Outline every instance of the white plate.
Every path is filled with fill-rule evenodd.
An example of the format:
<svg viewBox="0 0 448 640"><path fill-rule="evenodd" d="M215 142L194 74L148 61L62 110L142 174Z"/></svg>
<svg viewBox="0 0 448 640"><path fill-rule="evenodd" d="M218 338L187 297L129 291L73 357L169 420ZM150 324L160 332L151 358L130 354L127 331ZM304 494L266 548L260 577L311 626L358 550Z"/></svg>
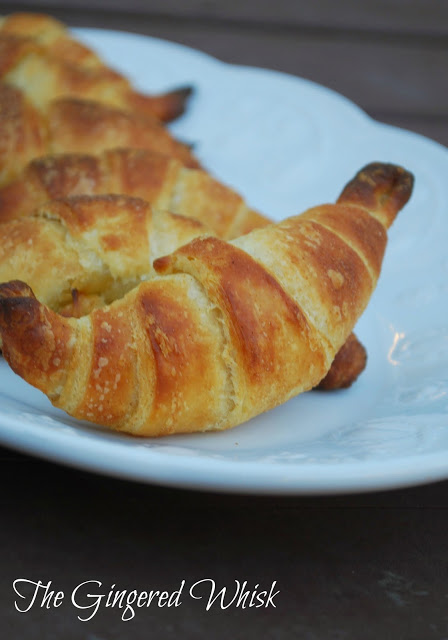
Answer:
<svg viewBox="0 0 448 640"><path fill-rule="evenodd" d="M155 39L123 33L95 30L78 30L78 34L97 49L111 64L127 73L140 88L153 92L192 83L197 89L186 116L171 126L175 135L195 143L198 157L213 173L236 188L254 206L278 219L298 212L311 205L334 200L341 188L363 164L376 160L399 163L415 173L416 185L412 199L393 226L380 284L356 331L370 353L367 369L352 389L335 393L309 393L228 432L139 440L77 422L52 406L43 395L12 374L4 360L0 364L0 442L23 451L82 468L145 482L210 490L283 494L330 493L390 488L448 478L448 256L448 150L415 134L374 122L348 100L331 91L307 81L270 71L227 65L191 49Z"/></svg>

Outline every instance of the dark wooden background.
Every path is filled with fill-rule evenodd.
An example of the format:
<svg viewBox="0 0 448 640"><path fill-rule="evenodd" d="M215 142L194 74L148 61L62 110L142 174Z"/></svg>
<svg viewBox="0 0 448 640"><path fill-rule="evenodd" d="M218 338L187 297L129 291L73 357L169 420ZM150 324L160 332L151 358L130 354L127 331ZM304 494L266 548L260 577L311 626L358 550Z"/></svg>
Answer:
<svg viewBox="0 0 448 640"><path fill-rule="evenodd" d="M95 640L174 638L348 640L447 640L448 632L448 482L418 488L365 495L318 498L227 496L145 486L79 472L0 449L1 473L0 515L0 623L2 638L34 640L52 638ZM71 25L117 28L182 42L230 62L272 68L303 76L332 88L349 97L377 119L419 132L448 146L448 2L444 0L332 0L220 1L212 0L49 0L45 2L2 3L1 12L35 9L51 13ZM16 613L11 581L20 577L53 582L55 588L67 591L88 578L126 589L174 589L183 578L189 582L210 576L224 587L236 579L265 584L276 580L280 592L275 609L205 611L201 603L186 602L177 609L143 609L132 622L122 623L116 610L101 610L91 623L81 623L68 605L52 610L34 608L27 614Z"/></svg>

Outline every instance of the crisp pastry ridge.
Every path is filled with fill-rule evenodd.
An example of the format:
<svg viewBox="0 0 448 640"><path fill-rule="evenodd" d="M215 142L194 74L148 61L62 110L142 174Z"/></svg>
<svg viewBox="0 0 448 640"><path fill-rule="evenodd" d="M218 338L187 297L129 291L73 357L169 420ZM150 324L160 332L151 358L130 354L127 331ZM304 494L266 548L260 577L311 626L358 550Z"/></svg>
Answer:
<svg viewBox="0 0 448 640"><path fill-rule="evenodd" d="M60 313L83 315L95 307L110 303L144 280L154 276L153 259L174 250L199 235L211 232L209 228L198 220L166 211L156 209L140 198L114 194L92 196L80 195L45 202L29 216L15 219L0 225L0 282L21 278L30 285L38 299Z"/></svg>
<svg viewBox="0 0 448 640"><path fill-rule="evenodd" d="M155 208L195 218L206 224L221 238L230 239L246 233L254 228L270 223L269 219L250 208L234 190L218 181L204 170L185 167L181 161L168 155L145 149L127 148L107 149L98 155L76 153L47 155L32 160L19 174L16 179L0 188L0 224L29 215L33 210L50 200L77 195L95 195L109 193L122 194L141 198L149 202Z"/></svg>
<svg viewBox="0 0 448 640"><path fill-rule="evenodd" d="M38 110L26 97L20 89L4 83L0 83L0 171L0 185L4 185L15 179L29 162L37 157L49 154L64 153L99 153L106 149L117 147L132 147L138 149L149 149L176 158L186 166L192 168L199 168L199 163L188 145L175 139L164 125L155 119L91 100L69 97L62 97L51 101L44 112Z"/></svg>
<svg viewBox="0 0 448 640"><path fill-rule="evenodd" d="M181 115L185 110L187 101L192 92L192 87L183 87L158 95L149 95L136 91L126 77L106 65L96 53L72 36L67 27L53 17L44 14L22 13L14 13L0 18L0 80L23 90L32 103L44 111L52 100L62 97L73 97L94 100L113 106L156 118L164 122L169 122Z"/></svg>
<svg viewBox="0 0 448 640"><path fill-rule="evenodd" d="M407 202L413 188L413 175L398 166L374 163L361 170L342 192L336 204L315 207L300 215L255 231L229 242L205 234L153 263L158 276L137 286L123 298L80 319L62 318L37 301L29 287L17 281L0 286L0 327L6 359L18 374L48 395L51 401L73 416L138 435L158 435L232 427L318 384L327 372L338 350L345 343L377 284L386 243L386 231L400 208Z"/></svg>

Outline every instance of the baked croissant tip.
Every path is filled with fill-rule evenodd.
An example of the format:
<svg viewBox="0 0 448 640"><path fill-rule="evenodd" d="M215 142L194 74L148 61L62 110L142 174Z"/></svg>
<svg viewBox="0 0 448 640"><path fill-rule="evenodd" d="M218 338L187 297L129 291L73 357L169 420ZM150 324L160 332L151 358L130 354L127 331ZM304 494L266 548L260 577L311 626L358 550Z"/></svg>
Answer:
<svg viewBox="0 0 448 640"><path fill-rule="evenodd" d="M3 354L13 371L32 385L45 392L50 399L56 398L59 394L58 388L61 372L65 370L61 365L66 357L67 347L69 340L69 333L66 326L66 320L51 311L36 299L31 289L25 283L17 281L0 284L0 335Z"/></svg>
<svg viewBox="0 0 448 640"><path fill-rule="evenodd" d="M194 86L183 86L185 87L180 87L166 93L162 96L160 96L163 103L163 113L160 114L163 121L170 122L182 115L186 109L188 100L194 92Z"/></svg>
<svg viewBox="0 0 448 640"><path fill-rule="evenodd" d="M399 192L403 197L401 207L407 202L412 192L414 181L414 177L412 173L401 166L390 163L373 162L368 164L358 172L361 176L365 176L375 181L378 185L383 185L387 189L387 193L390 194Z"/></svg>
<svg viewBox="0 0 448 640"><path fill-rule="evenodd" d="M35 298L34 294L32 290L27 284L20 280L14 280L7 282L0 284L0 302L12 298Z"/></svg>
<svg viewBox="0 0 448 640"><path fill-rule="evenodd" d="M338 203L358 204L374 212L380 212L386 228L391 225L396 215L408 201L412 193L414 184L414 175L402 167L391 163L373 162L363 167L345 187L338 199Z"/></svg>
<svg viewBox="0 0 448 640"><path fill-rule="evenodd" d="M0 334L6 339L6 335L12 336L15 343L20 342L20 337L26 332L28 327L35 325L38 314L39 315L41 306L30 287L21 281L11 281L0 285Z"/></svg>
<svg viewBox="0 0 448 640"><path fill-rule="evenodd" d="M180 87L168 93L172 94L170 95L175 95L180 98L188 99L193 93L194 91L194 87L192 86L183 86L185 87Z"/></svg>
<svg viewBox="0 0 448 640"><path fill-rule="evenodd" d="M365 368L367 363L367 352L363 344L356 338L355 334L352 333L337 353L330 369L325 376L315 388L316 390L331 391L350 388Z"/></svg>

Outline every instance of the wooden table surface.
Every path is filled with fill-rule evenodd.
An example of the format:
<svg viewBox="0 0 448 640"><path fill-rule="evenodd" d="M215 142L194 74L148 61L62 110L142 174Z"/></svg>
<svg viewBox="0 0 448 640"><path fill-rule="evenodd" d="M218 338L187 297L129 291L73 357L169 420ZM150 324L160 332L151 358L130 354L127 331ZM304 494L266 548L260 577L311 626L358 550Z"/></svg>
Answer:
<svg viewBox="0 0 448 640"><path fill-rule="evenodd" d="M54 638L96 640L167 638L355 640L363 639L446 640L448 636L448 483L365 495L316 498L230 496L148 486L87 474L0 448L1 471L0 584L0 624L2 637L25 640ZM1 12L44 10L72 25L118 28L184 43L230 62L282 70L331 87L357 103L374 118L416 131L448 146L448 2L440 0L354 0L274 1L160 0L48 0L44 2L2 3ZM101 580L104 589L176 590L184 579L189 586L200 579L213 579L218 587L233 588L235 579L265 588L276 582L275 607L212 609L206 611L202 600L185 599L180 606L143 608L134 619L124 623L117 608L101 608L90 622L80 622L68 600L53 608L34 606L26 614L15 611L12 582L19 578L52 583L51 588L70 594L75 586L86 580Z"/></svg>

